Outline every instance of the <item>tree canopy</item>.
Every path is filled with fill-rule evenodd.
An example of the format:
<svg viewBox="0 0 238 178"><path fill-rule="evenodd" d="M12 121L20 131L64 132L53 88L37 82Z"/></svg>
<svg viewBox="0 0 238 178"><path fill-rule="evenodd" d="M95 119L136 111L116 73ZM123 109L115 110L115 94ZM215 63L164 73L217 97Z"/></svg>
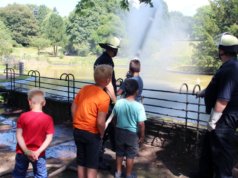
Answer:
<svg viewBox="0 0 238 178"><path fill-rule="evenodd" d="M35 19L33 13L30 8L24 5L14 4L12 4L0 9L0 18L4 23L10 30L12 33L12 38L18 43L24 46L25 46L29 45L31 36L36 36L38 29L38 27Z"/></svg>
<svg viewBox="0 0 238 178"><path fill-rule="evenodd" d="M11 53L12 49L13 40L12 39L10 30L8 29L2 21L0 21L0 56L5 55L7 55Z"/></svg>
<svg viewBox="0 0 238 178"><path fill-rule="evenodd" d="M57 56L58 52L58 46L64 46L65 40L66 39L65 32L65 25L62 17L55 12L53 12L49 17L49 18L45 20L44 31L44 33L45 37L51 41L51 45L53 46L53 52L54 56Z"/></svg>
<svg viewBox="0 0 238 178"><path fill-rule="evenodd" d="M201 66L214 67L219 67L218 53L216 44L216 40L218 35L225 32L229 32L234 35L238 36L238 23L237 19L238 15L238 0L232 0L228 1L226 0L210 0L210 5L203 7L199 9L194 17L194 25L193 27L194 35L199 41L195 46L195 52L193 56L193 60L194 64Z"/></svg>
<svg viewBox="0 0 238 178"><path fill-rule="evenodd" d="M120 10L120 5L117 0L110 0L106 2L99 0L81 0L76 7L75 11L70 14L66 30L68 37L69 41L68 50L73 53L80 54L81 52L85 53L85 50L94 53L96 53L101 49L96 45L100 42L104 41L106 37L113 35L120 36L122 35L124 28L121 18L118 14ZM93 3L90 7L88 3Z"/></svg>

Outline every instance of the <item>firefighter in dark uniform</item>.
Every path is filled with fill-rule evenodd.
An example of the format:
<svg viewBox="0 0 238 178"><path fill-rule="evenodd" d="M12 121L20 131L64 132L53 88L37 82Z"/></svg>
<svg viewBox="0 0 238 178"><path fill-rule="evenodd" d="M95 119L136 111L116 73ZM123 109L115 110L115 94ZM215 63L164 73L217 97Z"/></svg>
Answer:
<svg viewBox="0 0 238 178"><path fill-rule="evenodd" d="M118 52L118 49L120 45L120 40L116 37L109 37L106 42L107 43L99 43L100 47L101 47L105 50L102 55L98 58L97 59L94 64L94 69L97 65L106 64L112 66L114 70L114 63L112 58L116 56ZM106 89L108 94L110 95L112 102L114 102L115 104L116 98L116 90L117 92L116 86L116 82L115 73L113 69L112 81Z"/></svg>
<svg viewBox="0 0 238 178"><path fill-rule="evenodd" d="M111 102L109 111L108 116L109 116L111 112L116 101L116 90L117 92L116 80L115 76L114 67L113 57L114 57L117 55L119 46L120 46L120 40L116 37L109 37L105 43L99 43L100 47L101 47L105 50L99 58L98 57L94 64L94 69L97 65L106 64L112 66L113 68L112 82L105 88L106 93L107 92L111 99ZM105 132L104 139L103 137L103 142L100 157L100 169L108 169L109 166L103 161L103 157L105 141L109 138L111 144L112 150L115 150L115 127L113 123L110 123L108 127Z"/></svg>
<svg viewBox="0 0 238 178"><path fill-rule="evenodd" d="M204 144L203 146L199 164L199 178L232 178L232 169L234 165L233 161L232 150L233 137L238 126L238 63L237 59L238 47L238 40L236 37L226 33L223 33L219 41L219 57L222 62L221 66L213 77L206 89L198 93L197 96L205 98L206 112L211 115L208 124L208 130L204 138Z"/></svg>

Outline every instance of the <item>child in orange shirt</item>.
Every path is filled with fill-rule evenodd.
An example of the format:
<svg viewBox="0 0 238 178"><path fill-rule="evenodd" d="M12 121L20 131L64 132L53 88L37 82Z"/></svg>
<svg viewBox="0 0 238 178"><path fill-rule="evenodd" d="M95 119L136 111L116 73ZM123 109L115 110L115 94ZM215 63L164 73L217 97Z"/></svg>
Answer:
<svg viewBox="0 0 238 178"><path fill-rule="evenodd" d="M77 95L73 103L71 108L73 117L74 137L77 148L78 177L83 178L97 178L97 170L99 162L99 151L100 141L104 134L105 126L105 121L109 106L110 98L104 89L111 81L113 68L108 65L100 65L95 68L94 75L95 84L83 87Z"/></svg>

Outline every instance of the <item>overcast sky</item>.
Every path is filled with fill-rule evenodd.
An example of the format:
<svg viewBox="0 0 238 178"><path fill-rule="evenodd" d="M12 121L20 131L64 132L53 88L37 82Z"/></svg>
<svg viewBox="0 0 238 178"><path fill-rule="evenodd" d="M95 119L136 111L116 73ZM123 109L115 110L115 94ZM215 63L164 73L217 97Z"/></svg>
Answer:
<svg viewBox="0 0 238 178"><path fill-rule="evenodd" d="M35 4L39 5L44 4L49 7L53 9L55 7L62 16L67 16L75 7L79 0L0 0L0 7L3 7L7 5L8 4L14 3L27 4ZM169 11L179 11L183 13L184 15L188 15L191 16L195 14L197 8L202 7L200 6L206 5L208 4L208 0L165 0L165 1L168 5ZM155 1L157 0L153 0Z"/></svg>

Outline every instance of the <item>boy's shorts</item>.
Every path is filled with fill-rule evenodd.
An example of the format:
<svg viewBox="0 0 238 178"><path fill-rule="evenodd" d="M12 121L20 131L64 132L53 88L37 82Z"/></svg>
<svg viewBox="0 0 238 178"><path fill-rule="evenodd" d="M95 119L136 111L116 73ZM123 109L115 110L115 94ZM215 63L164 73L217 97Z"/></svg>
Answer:
<svg viewBox="0 0 238 178"><path fill-rule="evenodd" d="M78 129L74 129L74 138L77 149L77 164L80 166L86 167L87 168L98 169L99 163L99 156L100 142L101 140L99 134L95 134L82 130Z"/></svg>
<svg viewBox="0 0 238 178"><path fill-rule="evenodd" d="M120 157L124 157L124 156L131 159L135 159L133 158L136 157L137 154L139 149L138 138L137 133L132 132L124 129L116 128L116 155Z"/></svg>
<svg viewBox="0 0 238 178"><path fill-rule="evenodd" d="M46 162L45 157L39 157L38 160L34 161L35 162L30 162L26 155L22 154L17 154L15 159L16 159L15 167L13 173L13 178L25 178L26 176L29 164L30 163L31 163L33 167L34 177L37 178L46 178L48 177L47 174Z"/></svg>

